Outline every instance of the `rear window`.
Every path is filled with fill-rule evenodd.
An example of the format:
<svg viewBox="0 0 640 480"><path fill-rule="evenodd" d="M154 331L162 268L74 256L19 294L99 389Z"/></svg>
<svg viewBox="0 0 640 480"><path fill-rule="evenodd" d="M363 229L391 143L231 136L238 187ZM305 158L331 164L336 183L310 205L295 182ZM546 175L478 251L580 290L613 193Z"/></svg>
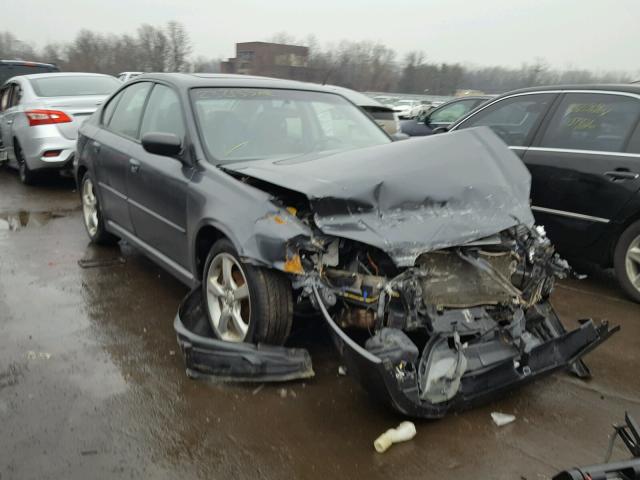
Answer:
<svg viewBox="0 0 640 480"><path fill-rule="evenodd" d="M109 95L123 84L115 78L107 76L70 76L62 75L33 79L30 80L36 94L41 97L80 96L91 95Z"/></svg>
<svg viewBox="0 0 640 480"><path fill-rule="evenodd" d="M12 64L0 63L0 86L6 82L10 78L16 76L34 74L40 74L44 73L59 72L58 68L52 65L22 64Z"/></svg>

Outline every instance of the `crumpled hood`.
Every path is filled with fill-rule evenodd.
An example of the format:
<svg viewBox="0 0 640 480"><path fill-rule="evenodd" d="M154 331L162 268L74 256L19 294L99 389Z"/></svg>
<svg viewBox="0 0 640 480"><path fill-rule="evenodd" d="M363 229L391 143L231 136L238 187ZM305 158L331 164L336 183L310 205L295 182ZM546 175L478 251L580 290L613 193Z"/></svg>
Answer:
<svg viewBox="0 0 640 480"><path fill-rule="evenodd" d="M388 253L398 267L412 266L422 252L459 245L489 236L518 224L533 225L533 217L529 206L530 174L518 157L486 126L446 134L408 140L320 157L303 157L285 160L241 162L223 165L226 169L304 194L309 199L317 227L325 234L348 238L374 246Z"/></svg>

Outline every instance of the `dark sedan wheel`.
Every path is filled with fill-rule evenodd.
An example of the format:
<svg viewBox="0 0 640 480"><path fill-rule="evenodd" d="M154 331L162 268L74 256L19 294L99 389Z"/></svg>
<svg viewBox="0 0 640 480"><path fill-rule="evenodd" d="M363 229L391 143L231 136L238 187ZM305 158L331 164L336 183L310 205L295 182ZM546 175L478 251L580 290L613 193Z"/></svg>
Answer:
<svg viewBox="0 0 640 480"><path fill-rule="evenodd" d="M282 273L246 264L240 260L234 247L228 240L224 239L215 243L211 249L206 261L202 279L203 295L210 324L216 336L224 341L281 344L287 339L291 329L293 304L290 282Z"/></svg>
<svg viewBox="0 0 640 480"><path fill-rule="evenodd" d="M83 176L81 183L81 195L83 219L86 230L91 242L97 244L112 244L116 243L118 239L104 229L104 222L97 195L96 196L95 187L88 173Z"/></svg>
<svg viewBox="0 0 640 480"><path fill-rule="evenodd" d="M22 183L26 185L33 185L36 180L36 175L29 167L24 157L20 144L16 140L15 147L15 153L18 166L19 176Z"/></svg>
<svg viewBox="0 0 640 480"><path fill-rule="evenodd" d="M623 233L618 241L614 255L614 264L616 275L621 286L630 297L637 302L640 302L640 221L637 221L628 227Z"/></svg>

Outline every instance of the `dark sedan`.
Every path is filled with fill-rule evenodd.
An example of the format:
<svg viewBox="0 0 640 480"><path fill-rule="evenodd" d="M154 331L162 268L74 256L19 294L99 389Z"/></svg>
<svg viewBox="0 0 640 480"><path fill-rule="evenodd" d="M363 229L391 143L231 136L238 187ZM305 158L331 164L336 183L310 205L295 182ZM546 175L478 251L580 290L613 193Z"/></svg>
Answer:
<svg viewBox="0 0 640 480"><path fill-rule="evenodd" d="M539 376L570 365L577 372L587 372L578 359L614 332L588 321L568 333L547 301L555 279L570 272L534 221L529 205L530 176L522 164L488 128L395 143L367 114L344 97L319 85L244 76L149 74L123 85L80 130L76 170L87 232L94 243L125 239L200 293L203 322L221 342L207 345L232 345L242 360L249 354L236 346L241 342L282 344L291 330L294 307L321 311L351 372L400 411L430 418L480 402ZM224 348L214 358L225 365L231 348ZM192 348L189 359L202 358L201 348Z"/></svg>
<svg viewBox="0 0 640 480"><path fill-rule="evenodd" d="M596 262L606 267L613 266L620 284L630 297L640 302L640 85L580 85L539 87L506 93L472 112L451 127L451 131L480 126L490 126L524 162L532 174L532 206L537 222L544 227L559 251L569 258L581 258Z"/></svg>
<svg viewBox="0 0 640 480"><path fill-rule="evenodd" d="M441 128L448 128L455 122L467 114L493 97L491 96L467 96L449 101L429 111L415 119L400 120L400 131L410 136L424 136L431 135L434 130Z"/></svg>

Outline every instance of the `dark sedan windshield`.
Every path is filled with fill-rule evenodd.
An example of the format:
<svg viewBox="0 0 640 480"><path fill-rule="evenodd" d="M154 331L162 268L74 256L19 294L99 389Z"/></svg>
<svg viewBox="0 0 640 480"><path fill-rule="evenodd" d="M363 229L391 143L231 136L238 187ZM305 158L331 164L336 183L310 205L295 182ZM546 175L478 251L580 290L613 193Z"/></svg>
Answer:
<svg viewBox="0 0 640 480"><path fill-rule="evenodd" d="M115 91L118 87L122 85L116 78L108 76L77 76L57 75L48 77L30 79L35 92L40 97L82 96L89 95L108 95Z"/></svg>
<svg viewBox="0 0 640 480"><path fill-rule="evenodd" d="M329 93L289 90L248 88L199 88L193 90L191 95L204 145L211 157L218 162L236 161L246 159L282 158L324 151L341 151L387 143L391 141L376 124L359 109L339 95Z"/></svg>

